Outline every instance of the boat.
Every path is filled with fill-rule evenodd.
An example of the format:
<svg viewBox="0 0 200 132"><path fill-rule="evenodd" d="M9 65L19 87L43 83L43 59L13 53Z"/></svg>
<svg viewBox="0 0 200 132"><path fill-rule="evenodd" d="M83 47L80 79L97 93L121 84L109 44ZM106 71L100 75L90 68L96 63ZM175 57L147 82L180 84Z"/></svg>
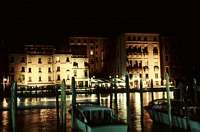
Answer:
<svg viewBox="0 0 200 132"><path fill-rule="evenodd" d="M76 128L84 132L127 132L128 130L128 126L126 123L119 119L117 117L112 110L113 109L103 106L99 105L95 103L77 103L76 106L74 113L75 117L75 123ZM71 111L70 112L71 114Z"/></svg>
<svg viewBox="0 0 200 132"><path fill-rule="evenodd" d="M171 99L171 121L172 127L176 127L185 130L189 130L193 132L199 132L200 130L200 116L199 118L200 112L200 107L192 105L193 104L186 105L186 103L176 100ZM166 125L170 125L170 122L168 112L168 104L166 99L157 99L155 100L150 102L146 109L150 115L151 119L155 122L157 123L161 123Z"/></svg>

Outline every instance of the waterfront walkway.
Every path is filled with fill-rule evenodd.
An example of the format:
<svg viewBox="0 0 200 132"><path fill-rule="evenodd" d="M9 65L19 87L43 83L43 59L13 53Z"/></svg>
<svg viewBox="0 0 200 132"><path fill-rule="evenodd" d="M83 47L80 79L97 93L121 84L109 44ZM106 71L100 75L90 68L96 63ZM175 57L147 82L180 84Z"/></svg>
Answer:
<svg viewBox="0 0 200 132"><path fill-rule="evenodd" d="M57 94L60 94L60 92L59 88L57 93L56 89L18 89L17 92L17 97L56 97ZM105 94L116 93L126 93L127 91L125 87L118 88L114 89L108 88L102 88L98 87L100 88L82 88L76 89L76 94L94 94L101 93ZM130 93L137 92L162 92L166 91L166 88L164 87L159 87L155 88L143 88L142 91L138 88L130 88L129 91ZM10 95L9 92L4 93L6 94L3 93L2 92L0 97L9 97L6 95ZM71 95L72 93L71 89L66 89L66 95ZM173 87L170 87L171 92L177 89Z"/></svg>

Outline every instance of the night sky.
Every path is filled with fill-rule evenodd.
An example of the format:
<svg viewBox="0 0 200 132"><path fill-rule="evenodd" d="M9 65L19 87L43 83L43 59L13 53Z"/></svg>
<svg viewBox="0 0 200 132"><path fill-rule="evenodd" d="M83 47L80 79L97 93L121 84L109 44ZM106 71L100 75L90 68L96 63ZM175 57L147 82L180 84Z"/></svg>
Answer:
<svg viewBox="0 0 200 132"><path fill-rule="evenodd" d="M68 34L85 34L97 36L112 36L117 35L122 32L152 32L161 33L161 35L167 35L174 36L177 40L177 54L184 58L182 62L187 66L188 72L194 67L199 70L199 61L193 62L190 57L198 56L199 48L198 50L199 40L199 19L198 21L199 11L195 3L163 3L148 2L143 3L135 2L127 3L111 2L88 2L60 3L46 2L40 3L29 0L25 2L16 2L11 8L9 4L7 9L3 11L6 13L2 16L3 24L1 32L1 38L7 39L10 46L17 47L24 42L34 39L38 39L49 40L49 41L62 43L64 36ZM9 15L5 14L9 12Z"/></svg>

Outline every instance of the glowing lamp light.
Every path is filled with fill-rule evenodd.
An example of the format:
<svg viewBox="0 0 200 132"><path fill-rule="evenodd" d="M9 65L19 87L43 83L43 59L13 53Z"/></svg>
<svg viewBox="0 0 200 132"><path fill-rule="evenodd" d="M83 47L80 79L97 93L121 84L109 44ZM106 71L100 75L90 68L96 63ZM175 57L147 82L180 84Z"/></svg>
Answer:
<svg viewBox="0 0 200 132"><path fill-rule="evenodd" d="M3 81L6 82L8 80L5 78L3 78Z"/></svg>
<svg viewBox="0 0 200 132"><path fill-rule="evenodd" d="M90 55L93 55L93 50L91 50L90 53Z"/></svg>

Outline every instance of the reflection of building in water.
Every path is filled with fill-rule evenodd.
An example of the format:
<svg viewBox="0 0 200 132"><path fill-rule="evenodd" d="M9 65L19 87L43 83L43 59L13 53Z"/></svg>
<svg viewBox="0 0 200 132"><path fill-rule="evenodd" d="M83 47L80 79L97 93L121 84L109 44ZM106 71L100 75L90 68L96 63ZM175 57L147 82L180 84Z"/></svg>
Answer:
<svg viewBox="0 0 200 132"><path fill-rule="evenodd" d="M74 55L68 52L61 52L55 49L53 46L49 45L26 45L24 51L15 53L10 53L9 56L9 73L10 81L16 80L19 86L20 85L31 85L36 86L45 85L60 84L63 79L65 79L67 85L71 85L71 77L75 77L75 78L77 82L78 86L88 86L89 84L89 80L88 59L83 55Z"/></svg>
<svg viewBox="0 0 200 132"><path fill-rule="evenodd" d="M117 56L120 56L115 58L119 65L116 69L117 73L122 76L126 74L126 70L128 72L130 79L130 86L133 87L139 87L139 82L142 78L143 82L143 86L145 87L149 87L151 79L153 79L153 84L156 85L160 85L161 83L160 59L160 51L159 38L159 34L151 33L125 33L121 35L121 39L118 43L118 50L116 53ZM123 46L126 50L126 52L123 51Z"/></svg>

